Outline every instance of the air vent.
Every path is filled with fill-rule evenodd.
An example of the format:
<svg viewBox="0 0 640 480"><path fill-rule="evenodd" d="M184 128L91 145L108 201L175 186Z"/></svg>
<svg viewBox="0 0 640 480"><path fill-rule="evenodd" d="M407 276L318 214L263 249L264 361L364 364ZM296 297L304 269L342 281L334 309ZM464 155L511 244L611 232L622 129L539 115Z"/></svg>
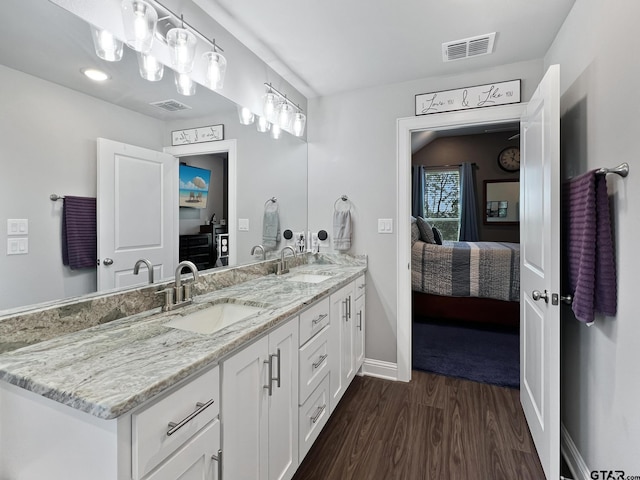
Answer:
<svg viewBox="0 0 640 480"><path fill-rule="evenodd" d="M479 56L493 53L494 42L496 33L492 33L444 43L442 44L443 58L443 62L449 62L466 58Z"/></svg>
<svg viewBox="0 0 640 480"><path fill-rule="evenodd" d="M173 112L191 109L191 107L176 100L172 99L162 101L154 102L150 104L167 111Z"/></svg>

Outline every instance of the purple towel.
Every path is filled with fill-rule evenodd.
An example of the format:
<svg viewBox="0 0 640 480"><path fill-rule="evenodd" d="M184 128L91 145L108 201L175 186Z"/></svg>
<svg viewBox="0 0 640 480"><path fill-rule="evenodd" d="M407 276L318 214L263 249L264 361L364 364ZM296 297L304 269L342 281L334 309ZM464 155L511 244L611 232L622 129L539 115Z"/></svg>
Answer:
<svg viewBox="0 0 640 480"><path fill-rule="evenodd" d="M568 283L573 296L572 309L577 319L586 323L593 322L596 311L606 315L615 315L617 302L615 260L606 181L606 175L597 175L594 170L569 180L565 185L564 194L567 257L568 261Z"/></svg>
<svg viewBox="0 0 640 480"><path fill-rule="evenodd" d="M69 266L72 270L84 268L96 267L97 259L96 198L65 196L62 217L62 250L63 264Z"/></svg>

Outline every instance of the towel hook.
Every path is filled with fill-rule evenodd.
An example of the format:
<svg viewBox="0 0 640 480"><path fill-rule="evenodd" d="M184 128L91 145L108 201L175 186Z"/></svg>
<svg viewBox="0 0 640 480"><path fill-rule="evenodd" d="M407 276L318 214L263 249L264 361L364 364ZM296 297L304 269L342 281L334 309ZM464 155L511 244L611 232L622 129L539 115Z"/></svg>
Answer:
<svg viewBox="0 0 640 480"><path fill-rule="evenodd" d="M344 194L336 200L334 204L334 210L338 211L338 204L340 201L347 202L348 202L348 209L350 209L352 204L352 202L351 202L346 194Z"/></svg>
<svg viewBox="0 0 640 480"><path fill-rule="evenodd" d="M277 204L277 198L274 196L267 200L264 205L266 207L270 202L275 204L276 202Z"/></svg>

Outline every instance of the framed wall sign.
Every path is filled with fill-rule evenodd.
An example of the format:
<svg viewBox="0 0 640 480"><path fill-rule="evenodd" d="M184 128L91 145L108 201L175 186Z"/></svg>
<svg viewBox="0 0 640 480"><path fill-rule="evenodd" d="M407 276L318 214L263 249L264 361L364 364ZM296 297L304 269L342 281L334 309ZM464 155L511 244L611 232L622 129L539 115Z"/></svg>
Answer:
<svg viewBox="0 0 640 480"><path fill-rule="evenodd" d="M218 125L213 125L182 130L172 131L172 146L210 142L224 140L224 127L222 123Z"/></svg>
<svg viewBox="0 0 640 480"><path fill-rule="evenodd" d="M422 115L486 107L516 103L520 103L520 93L521 79L471 87L420 94L415 95L415 115Z"/></svg>

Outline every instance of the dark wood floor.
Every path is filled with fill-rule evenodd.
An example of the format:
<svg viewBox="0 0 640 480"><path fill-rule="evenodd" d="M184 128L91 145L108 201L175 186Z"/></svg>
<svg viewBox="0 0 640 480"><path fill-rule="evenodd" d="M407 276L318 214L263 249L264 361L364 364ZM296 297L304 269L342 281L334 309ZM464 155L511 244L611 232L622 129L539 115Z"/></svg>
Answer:
<svg viewBox="0 0 640 480"><path fill-rule="evenodd" d="M423 479L446 480L541 480L545 478L529 433L519 401L519 391L515 390L414 371L411 383L395 382L368 377L356 377L349 388L314 445L299 468L294 480L419 480Z"/></svg>

